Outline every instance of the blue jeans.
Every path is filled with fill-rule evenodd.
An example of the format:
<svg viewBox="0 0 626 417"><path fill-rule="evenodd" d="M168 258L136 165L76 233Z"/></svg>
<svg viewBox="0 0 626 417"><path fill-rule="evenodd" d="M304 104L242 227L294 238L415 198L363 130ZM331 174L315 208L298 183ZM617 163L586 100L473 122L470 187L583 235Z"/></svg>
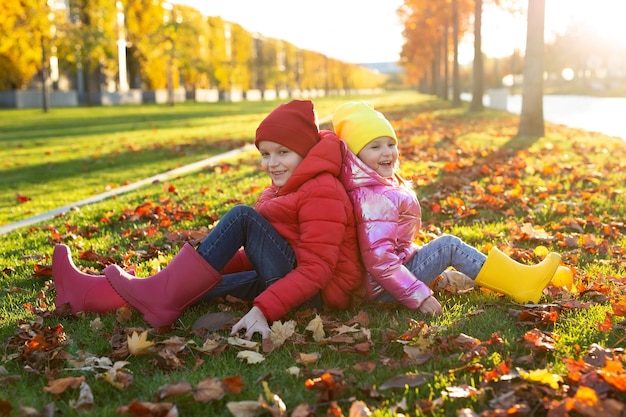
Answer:
<svg viewBox="0 0 626 417"><path fill-rule="evenodd" d="M473 279L475 279L486 260L486 255L464 242L458 237L450 235L442 235L420 247L416 254L412 257L404 264L416 277L427 285L433 282L442 272L451 267ZM377 298L378 301L390 302L395 301L386 291Z"/></svg>
<svg viewBox="0 0 626 417"><path fill-rule="evenodd" d="M228 211L220 220L215 227L197 248L198 253L217 271L222 269L242 246L254 270L223 275L223 281L205 295L202 299L207 300L228 295L245 300L252 300L274 282L281 278L294 269L296 262L295 253L289 244L266 219L250 206L238 205Z"/></svg>

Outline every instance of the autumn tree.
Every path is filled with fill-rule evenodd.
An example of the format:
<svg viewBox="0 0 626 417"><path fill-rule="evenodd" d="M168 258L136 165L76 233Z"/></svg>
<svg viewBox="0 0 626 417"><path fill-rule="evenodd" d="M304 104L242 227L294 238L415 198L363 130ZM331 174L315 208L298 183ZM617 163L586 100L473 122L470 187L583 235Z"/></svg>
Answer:
<svg viewBox="0 0 626 417"><path fill-rule="evenodd" d="M142 85L137 87L142 87L148 89L158 89L166 87L167 81L167 54L166 50L168 46L163 32L165 16L169 12L162 7L160 2L155 2L151 0L127 0L125 8L128 41L131 45L130 50L131 57L137 64L130 64L130 80L139 79Z"/></svg>
<svg viewBox="0 0 626 417"><path fill-rule="evenodd" d="M518 138L538 138L544 136L545 132L544 124L543 107L544 37L545 15L545 0L528 0L528 12L527 29L526 52L523 67L522 101L520 119L517 135Z"/></svg>
<svg viewBox="0 0 626 417"><path fill-rule="evenodd" d="M484 107L483 105L484 85L484 70L482 44L482 18L483 0L475 0L474 17L474 52L473 67L472 90L472 98L469 109L471 111L482 111Z"/></svg>
<svg viewBox="0 0 626 417"><path fill-rule="evenodd" d="M405 40L401 54L401 63L405 70L408 83L419 84L422 90L431 93L447 98L449 73L450 49L452 49L453 71L452 78L453 94L460 101L460 85L458 67L458 46L460 38L468 26L471 0L439 0L435 1L419 0L405 0L404 4L398 9L398 14L404 27L403 33Z"/></svg>
<svg viewBox="0 0 626 417"><path fill-rule="evenodd" d="M23 0L21 1L8 1L3 3L0 21L0 75L0 90L13 89L23 89L38 71L45 70L45 61L43 51L50 46L52 21L48 18L51 11L45 0Z"/></svg>

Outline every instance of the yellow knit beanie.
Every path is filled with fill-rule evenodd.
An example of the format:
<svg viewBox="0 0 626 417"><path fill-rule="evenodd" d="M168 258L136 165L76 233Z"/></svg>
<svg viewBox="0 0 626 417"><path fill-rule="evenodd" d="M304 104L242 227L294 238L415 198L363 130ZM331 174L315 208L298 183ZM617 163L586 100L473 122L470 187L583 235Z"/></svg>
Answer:
<svg viewBox="0 0 626 417"><path fill-rule="evenodd" d="M375 110L371 104L362 100L361 102L350 102L340 105L335 111L332 121L335 132L341 139L345 141L350 151L356 155L371 141L380 137L389 137L398 142L395 131L388 120L379 112Z"/></svg>

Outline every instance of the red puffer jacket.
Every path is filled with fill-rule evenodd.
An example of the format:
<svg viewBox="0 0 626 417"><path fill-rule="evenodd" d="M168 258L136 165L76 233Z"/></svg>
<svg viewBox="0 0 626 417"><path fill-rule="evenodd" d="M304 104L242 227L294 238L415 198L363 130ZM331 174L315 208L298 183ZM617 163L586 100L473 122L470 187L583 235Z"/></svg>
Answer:
<svg viewBox="0 0 626 417"><path fill-rule="evenodd" d="M254 299L254 305L260 308L269 322L280 319L290 311L321 291L323 301L329 308L345 308L349 305L351 292L361 286L365 275L360 259L353 208L345 189L337 177L340 173L343 160L342 143L332 131L320 131L321 139L308 153L286 184L281 187L272 185L264 191L255 205L255 209L268 220L289 243L296 255L297 267Z"/></svg>

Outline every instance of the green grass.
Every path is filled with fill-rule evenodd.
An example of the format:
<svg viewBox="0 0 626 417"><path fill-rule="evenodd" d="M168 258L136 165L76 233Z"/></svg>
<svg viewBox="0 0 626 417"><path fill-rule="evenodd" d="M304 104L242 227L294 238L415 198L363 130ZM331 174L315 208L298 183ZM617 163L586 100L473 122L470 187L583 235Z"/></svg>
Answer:
<svg viewBox="0 0 626 417"><path fill-rule="evenodd" d="M51 109L49 113L44 113L39 109L15 110L0 110L0 225L18 221L113 189L253 142L255 130L261 120L280 102L274 101L231 103L186 103L173 106L155 105ZM328 117L337 105L349 99L365 99L384 104L385 98L380 96L322 97L315 102L320 121ZM400 103L411 100L410 95L402 94L393 98ZM23 196L26 202L20 204L17 196Z"/></svg>
<svg viewBox="0 0 626 417"><path fill-rule="evenodd" d="M18 406L31 407L40 412L51 403L64 415L79 414L71 407L80 394L76 387L57 395L43 391L49 380L81 375L92 389L95 405L88 415L111 416L134 400L157 402L155 395L164 384L185 380L195 386L205 378L242 377L243 390L205 404L197 402L188 394L163 400L175 403L180 415L231 415L225 408L228 401L255 401L264 393L261 380L285 402L289 416L299 404L317 405L314 415L325 416L329 401L306 387L304 381L329 370L344 389L332 391L346 417L354 399L364 400L377 416L406 415L454 416L465 406L479 412L495 409L488 400L511 391L516 404L528 404L539 415L545 414L543 398L561 401L578 386L570 379L557 391L513 376L487 381L485 375L505 363L512 369L546 369L567 379L563 359L583 357L594 343L609 349L623 346L624 335L619 316L611 316L613 328L601 331L599 325L612 310L610 302L623 293L624 267L625 143L574 129L548 125L546 137L535 141L514 141L516 117L504 113L488 111L473 115L427 96L404 92L369 97L392 121L401 139L404 175L413 180L423 208L424 242L441 233L454 233L482 250L491 245L512 248L518 260L539 262L532 250L540 244L560 253L566 263L576 269L577 295L551 288L542 301L554 303L531 312L559 311L554 324L521 324L516 317L525 309L493 294L475 290L467 294L437 293L445 314L433 319L394 305L363 304L340 312L324 312L327 335L365 310L370 320L357 326L370 332L370 341L356 332L353 342L316 343L305 328L315 314L305 311L291 313L285 320L296 320L296 338L267 354L264 362L249 365L236 357L240 349L225 343L229 331L190 332L191 325L206 312L228 311L240 317L248 307L232 303L201 303L186 310L172 330L162 333L151 330L148 339L159 343L178 335L187 346L176 354L178 365L159 355L116 356L116 348L131 332L146 329L146 323L135 312L128 322L112 315L61 316L54 313L54 293L50 276L35 273L36 265L48 265L56 242L71 246L77 266L99 271L103 266L77 257L90 248L119 262L126 253L142 277L167 264L183 242L181 235L206 232L234 203L252 204L268 180L258 169L258 158L254 150L191 173L155 183L0 236L0 340L2 344L0 368L0 409L13 408L3 415L21 415ZM20 220L128 183L252 142L255 126L277 103L259 102L71 109L0 111L0 225ZM123 361L134 382L123 391L115 388L94 371L79 370L80 360L89 354ZM43 350L26 358L24 344L41 326L51 329L60 324L67 339L60 348L75 361L55 358ZM537 328L555 337L554 349L545 352L525 344L524 335ZM415 373L427 375L422 385L384 390L376 389L392 377ZM469 357L457 341L462 334L483 342L484 353ZM356 97L315 99L320 119L328 115L339 103ZM434 356L420 365L405 356L405 341ZM222 337L223 352L205 354L195 349L209 337ZM164 211L132 220L124 214L147 202ZM474 387L480 395L458 398L442 395L449 388ZM523 233L523 224L547 231L548 240L531 239ZM301 352L321 354L319 362L307 366L296 363ZM415 326L421 330L402 343L400 336ZM623 404L625 395L607 388L608 395ZM302 369L299 377L286 372L293 365ZM31 199L17 204L17 192ZM370 372L358 368L365 363L375 366ZM170 226L162 221L175 218ZM368 350L355 349L364 343Z"/></svg>

